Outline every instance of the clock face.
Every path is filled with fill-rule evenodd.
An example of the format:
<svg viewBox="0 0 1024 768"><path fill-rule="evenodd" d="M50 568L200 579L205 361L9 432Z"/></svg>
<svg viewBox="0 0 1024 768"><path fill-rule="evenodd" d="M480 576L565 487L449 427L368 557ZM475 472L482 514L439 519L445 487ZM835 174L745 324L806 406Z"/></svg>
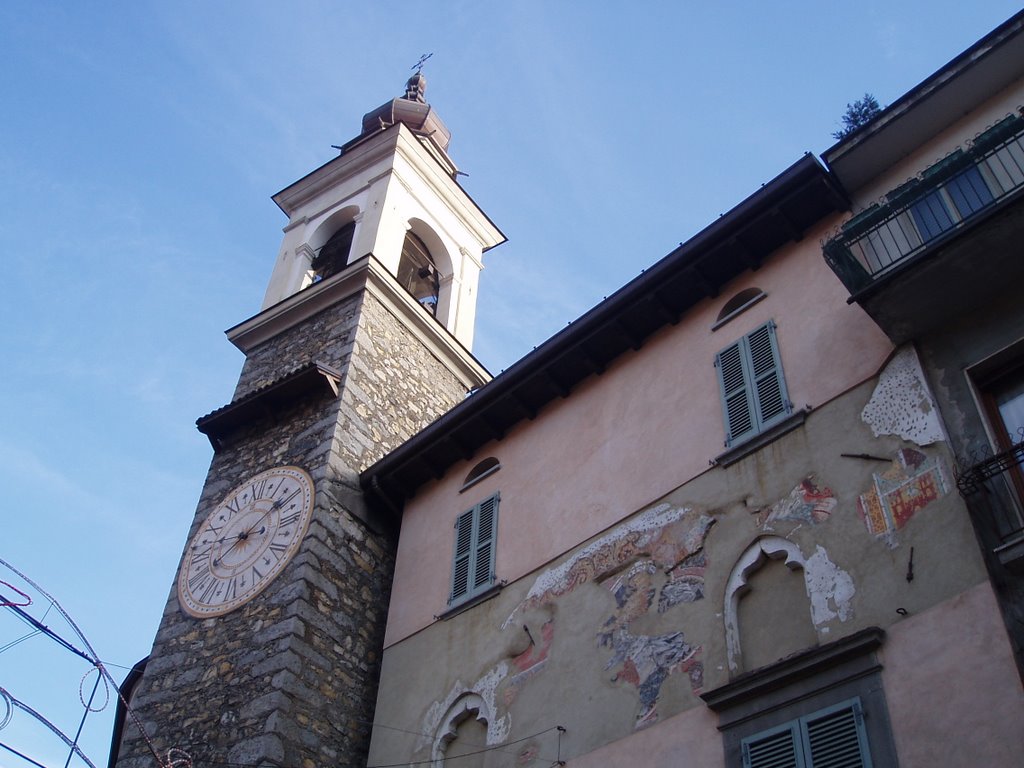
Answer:
<svg viewBox="0 0 1024 768"><path fill-rule="evenodd" d="M312 513L314 492L310 476L299 467L285 466L261 472L232 490L209 515L187 547L178 580L178 595L182 608L191 616L206 617L223 615L247 602L265 588L284 568L297 551L308 527Z"/></svg>

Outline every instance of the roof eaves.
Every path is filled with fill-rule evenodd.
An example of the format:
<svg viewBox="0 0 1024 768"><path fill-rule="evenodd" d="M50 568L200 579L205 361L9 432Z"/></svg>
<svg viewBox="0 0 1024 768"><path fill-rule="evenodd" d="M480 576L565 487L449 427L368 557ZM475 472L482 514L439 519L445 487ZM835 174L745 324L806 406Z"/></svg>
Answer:
<svg viewBox="0 0 1024 768"><path fill-rule="evenodd" d="M535 398L524 397L529 384L545 377L554 378L554 368L574 356L588 358L587 342L607 334L612 326L620 328L627 313L646 303L658 304L659 289L674 282L689 280L707 258L722 257L720 251L742 231L757 224L812 187L823 186L826 195L816 188L812 196L821 210L810 211L807 217L816 221L826 214L848 208L848 201L820 162L811 154L806 155L725 214L511 366L500 375L364 471L361 476L364 487L378 493L415 461L430 465L430 475L437 477L440 466L450 466L456 454L449 452L447 461L439 461L436 455L429 463L422 460L432 450L439 453L443 444L452 442L452 436L468 429L475 420L482 423L476 433L486 433L489 414L492 433L505 431L494 422L513 424L536 415ZM670 310L640 332L649 335L657 328L672 322ZM493 418L504 403L514 403L519 413L497 420ZM750 263L729 264L732 277L751 267ZM567 393L553 384L550 395L541 405ZM676 321L696 300L671 309L678 310ZM597 361L591 367L598 373L608 361ZM612 359L625 351L628 345L622 345ZM644 340L632 339L634 349ZM403 495L413 489L402 488Z"/></svg>

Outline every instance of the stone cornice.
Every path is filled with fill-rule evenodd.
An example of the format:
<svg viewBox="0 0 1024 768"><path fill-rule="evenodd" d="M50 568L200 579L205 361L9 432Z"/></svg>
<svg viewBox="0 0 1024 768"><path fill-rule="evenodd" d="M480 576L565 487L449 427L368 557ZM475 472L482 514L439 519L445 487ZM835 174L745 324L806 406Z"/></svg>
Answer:
<svg viewBox="0 0 1024 768"><path fill-rule="evenodd" d="M343 153L274 195L273 200L289 218L303 205L328 189L380 162L386 162L389 172L394 170L396 156L407 162L431 190L471 232L485 251L504 242L506 238L462 187L451 176L416 135L402 124L397 124L354 144Z"/></svg>
<svg viewBox="0 0 1024 768"><path fill-rule="evenodd" d="M414 336L455 374L468 391L490 380L490 375L471 353L466 349L402 287L372 255L367 255L332 277L296 293L226 331L229 340L246 355L252 349L323 310L365 290L392 312Z"/></svg>

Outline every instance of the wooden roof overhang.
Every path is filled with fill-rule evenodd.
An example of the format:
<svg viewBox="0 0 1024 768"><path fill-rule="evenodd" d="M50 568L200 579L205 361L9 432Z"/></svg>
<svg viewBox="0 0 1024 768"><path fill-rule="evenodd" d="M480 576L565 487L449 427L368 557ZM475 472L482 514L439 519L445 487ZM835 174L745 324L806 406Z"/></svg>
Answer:
<svg viewBox="0 0 1024 768"><path fill-rule="evenodd" d="M639 349L659 328L677 323L688 310L707 297L715 297L724 285L747 270L758 268L780 245L800 240L805 232L825 217L850 207L845 194L815 157L808 153L773 180L510 367L472 395L364 471L360 479L367 494L397 514L405 500L427 481L440 478L454 463L471 458L480 447L503 436L524 419L533 419L552 400L568 396L576 385L592 375L601 375L623 352Z"/></svg>
<svg viewBox="0 0 1024 768"><path fill-rule="evenodd" d="M275 419L279 413L306 399L324 395L337 397L342 374L338 371L321 363L313 362L304 365L231 403L197 419L196 424L198 430L207 436L216 453L223 447L229 434L235 430L265 418Z"/></svg>

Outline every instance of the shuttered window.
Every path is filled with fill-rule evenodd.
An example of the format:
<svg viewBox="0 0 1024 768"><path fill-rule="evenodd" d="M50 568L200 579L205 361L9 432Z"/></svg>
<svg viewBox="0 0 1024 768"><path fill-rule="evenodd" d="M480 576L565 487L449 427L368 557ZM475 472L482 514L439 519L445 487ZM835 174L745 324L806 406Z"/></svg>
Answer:
<svg viewBox="0 0 1024 768"><path fill-rule="evenodd" d="M727 447L759 433L782 419L793 410L788 399L781 366L774 322L770 321L718 353L715 363L718 373L723 405Z"/></svg>
<svg viewBox="0 0 1024 768"><path fill-rule="evenodd" d="M495 581L494 565L499 494L495 494L456 517L455 527L451 590L448 602L450 606L472 597L488 589Z"/></svg>
<svg viewBox="0 0 1024 768"><path fill-rule="evenodd" d="M855 698L742 740L743 768L872 768L860 700Z"/></svg>

